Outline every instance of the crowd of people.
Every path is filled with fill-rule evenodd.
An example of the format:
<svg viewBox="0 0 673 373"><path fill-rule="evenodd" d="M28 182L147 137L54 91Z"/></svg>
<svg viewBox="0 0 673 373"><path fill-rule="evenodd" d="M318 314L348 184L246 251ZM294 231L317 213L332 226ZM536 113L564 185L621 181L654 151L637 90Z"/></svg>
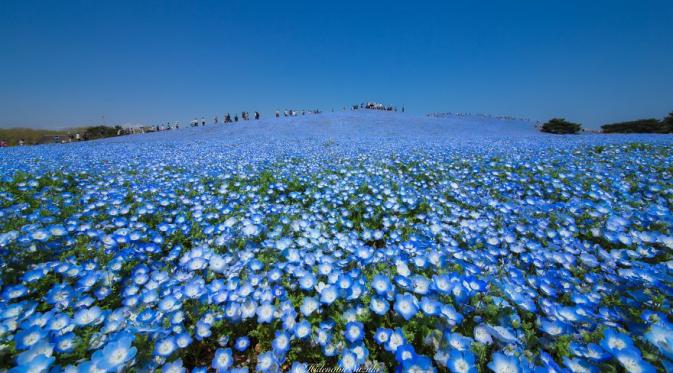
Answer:
<svg viewBox="0 0 673 373"><path fill-rule="evenodd" d="M319 110L315 109L311 110L305 110L307 109L300 110L288 109L283 111L283 113L282 113L284 117L290 117L309 114L318 114L323 113ZM280 111L276 111L275 113L275 117L278 118L282 115Z"/></svg>
<svg viewBox="0 0 673 373"><path fill-rule="evenodd" d="M376 110L389 111L393 111L397 112L398 110L396 106L390 105L386 105L381 103L373 102L361 102L363 103L353 105L352 108L354 110L363 109ZM405 110L404 106L401 107L401 112L404 112Z"/></svg>
<svg viewBox="0 0 673 373"><path fill-rule="evenodd" d="M453 112L435 112L433 113L428 113L427 116L432 117L440 118L447 117L476 117L497 119L504 120L510 120L527 121L532 122L533 120L528 118L524 118L505 115L496 115L480 113Z"/></svg>

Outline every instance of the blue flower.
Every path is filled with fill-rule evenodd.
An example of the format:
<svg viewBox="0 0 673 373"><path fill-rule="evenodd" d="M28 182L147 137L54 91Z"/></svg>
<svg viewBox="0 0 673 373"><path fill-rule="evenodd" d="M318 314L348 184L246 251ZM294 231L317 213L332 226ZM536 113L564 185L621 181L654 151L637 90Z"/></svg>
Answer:
<svg viewBox="0 0 673 373"><path fill-rule="evenodd" d="M272 347L274 352L279 355L284 355L290 348L290 336L286 332L282 331L277 331L274 338L272 342Z"/></svg>
<svg viewBox="0 0 673 373"><path fill-rule="evenodd" d="M312 328L310 322L307 321L307 320L303 320L299 322L294 326L294 334L296 338L300 339L304 339L311 335Z"/></svg>
<svg viewBox="0 0 673 373"><path fill-rule="evenodd" d="M298 362L293 362L293 363L288 372L289 373L308 373L308 365L304 363Z"/></svg>
<svg viewBox="0 0 673 373"><path fill-rule="evenodd" d="M102 312L100 308L96 306L89 308L84 308L80 310L75 313L73 319L76 325L81 326L86 326L92 324L97 324L102 322Z"/></svg>
<svg viewBox="0 0 673 373"><path fill-rule="evenodd" d="M345 326L344 335L345 339L351 343L358 342L364 338L364 325L360 322L348 322Z"/></svg>
<svg viewBox="0 0 673 373"><path fill-rule="evenodd" d="M165 338L158 340L155 345L154 354L163 357L167 357L173 353L177 349L177 345L174 336L170 336Z"/></svg>
<svg viewBox="0 0 673 373"><path fill-rule="evenodd" d="M233 363L232 351L228 348L224 349L217 349L213 359L211 365L217 372L225 372L232 367Z"/></svg>
<svg viewBox="0 0 673 373"><path fill-rule="evenodd" d="M274 354L270 351L261 354L258 356L256 370L262 372L276 372L279 368L278 363Z"/></svg>
<svg viewBox="0 0 673 373"><path fill-rule="evenodd" d="M241 336L236 339L234 343L234 346L236 350L242 352L246 351L250 344L250 339L246 336Z"/></svg>
<svg viewBox="0 0 673 373"><path fill-rule="evenodd" d="M31 360L25 364L19 365L9 370L10 373L19 373L42 372L47 372L50 366L54 363L55 359L54 357L49 357L41 354Z"/></svg>
<svg viewBox="0 0 673 373"><path fill-rule="evenodd" d="M609 329L605 329L603 338L600 342L600 346L604 348L608 352L614 356L618 352L625 350L630 350L634 348L632 340L626 335L618 332L611 328L607 328Z"/></svg>
<svg viewBox="0 0 673 373"><path fill-rule="evenodd" d="M500 352L497 352L492 355L492 359L487 365L488 368L494 372L498 373L503 372L509 372L516 373L522 371L519 361L516 357L512 356L508 356Z"/></svg>
<svg viewBox="0 0 673 373"><path fill-rule="evenodd" d="M381 297L376 296L372 296L371 300L370 301L370 309L376 314L381 316L386 314L389 310L390 306L387 300Z"/></svg>
<svg viewBox="0 0 673 373"><path fill-rule="evenodd" d="M433 367L431 359L425 356L420 355L416 355L413 359L405 360L402 365L402 372L414 372L433 373L437 371L436 368Z"/></svg>
<svg viewBox="0 0 673 373"><path fill-rule="evenodd" d="M134 339L133 335L124 333L109 343L100 351L97 351L92 358L96 362L96 366L109 371L118 370L131 360L136 356L137 349L131 345Z"/></svg>
<svg viewBox="0 0 673 373"><path fill-rule="evenodd" d="M387 343L392 333L392 330L385 328L380 327L375 331L374 336L374 341L380 345Z"/></svg>
<svg viewBox="0 0 673 373"><path fill-rule="evenodd" d="M257 319L259 323L269 323L273 320L274 314L274 308L271 304L267 303L266 303L259 306L256 311L257 315Z"/></svg>
<svg viewBox="0 0 673 373"><path fill-rule="evenodd" d="M477 367L475 364L475 356L470 350L462 351L452 349L447 362L447 368L453 373L477 373Z"/></svg>
<svg viewBox="0 0 673 373"><path fill-rule="evenodd" d="M163 373L185 373L186 369L183 367L183 363L181 359L178 359L174 361L169 363L164 364L161 371Z"/></svg>
<svg viewBox="0 0 673 373"><path fill-rule="evenodd" d="M342 354L339 360L338 365L344 372L348 373L356 371L359 367L360 364L358 362L357 355L351 351L347 349L345 349Z"/></svg>
<svg viewBox="0 0 673 373"><path fill-rule="evenodd" d="M394 310L407 321L411 319L418 312L417 301L413 295L409 294L398 294L395 298Z"/></svg>
<svg viewBox="0 0 673 373"><path fill-rule="evenodd" d="M24 350L29 348L36 344L41 340L46 337L48 332L44 330L38 326L34 326L27 329L19 331L14 337L15 345L16 350Z"/></svg>
<svg viewBox="0 0 673 373"><path fill-rule="evenodd" d="M399 346L395 352L395 359L399 364L403 365L405 361L411 360L415 358L416 354L415 350L413 346L407 343Z"/></svg>
<svg viewBox="0 0 673 373"><path fill-rule="evenodd" d="M338 289L333 285L329 285L322 289L321 293L320 302L323 304L330 305L337 299L338 295Z"/></svg>

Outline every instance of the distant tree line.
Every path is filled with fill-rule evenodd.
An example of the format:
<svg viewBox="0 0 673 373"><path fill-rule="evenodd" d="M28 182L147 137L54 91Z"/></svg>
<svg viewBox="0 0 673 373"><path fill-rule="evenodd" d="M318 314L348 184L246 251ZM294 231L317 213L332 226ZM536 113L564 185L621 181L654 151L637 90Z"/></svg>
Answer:
<svg viewBox="0 0 673 373"><path fill-rule="evenodd" d="M607 124L602 126L601 127L603 133L673 133L673 111L665 118L661 120L655 119L653 118Z"/></svg>
<svg viewBox="0 0 673 373"><path fill-rule="evenodd" d="M84 132L83 135L84 140L91 140L103 138L110 137L118 136L122 131L122 127L118 126L113 127L105 126L99 126L87 127Z"/></svg>
<svg viewBox="0 0 673 373"><path fill-rule="evenodd" d="M0 147L6 146L25 145L48 144L55 143L74 142L84 140L91 140L109 137L117 136L121 134L126 134L121 126L117 126L113 127L100 125L98 126L84 127L61 130L35 129L25 128L16 128L0 129Z"/></svg>
<svg viewBox="0 0 673 373"><path fill-rule="evenodd" d="M602 125L601 128L603 133L663 133L661 134L673 133L673 112L661 120L652 118L621 122ZM554 118L543 124L539 129L543 132L555 134L576 134L582 130L581 124L570 122L562 118Z"/></svg>

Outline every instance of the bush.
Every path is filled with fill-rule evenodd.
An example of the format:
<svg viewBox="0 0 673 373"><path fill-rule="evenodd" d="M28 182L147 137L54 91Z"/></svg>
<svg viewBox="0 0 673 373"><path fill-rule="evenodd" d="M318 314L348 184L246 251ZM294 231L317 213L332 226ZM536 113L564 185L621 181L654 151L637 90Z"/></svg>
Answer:
<svg viewBox="0 0 673 373"><path fill-rule="evenodd" d="M668 116L661 121L662 125L662 130L666 133L673 133L673 112L671 112Z"/></svg>
<svg viewBox="0 0 673 373"><path fill-rule="evenodd" d="M578 133L581 129L581 124L577 123L569 122L562 118L554 118L543 124L541 131L544 132L556 134L574 134Z"/></svg>
<svg viewBox="0 0 673 373"><path fill-rule="evenodd" d="M656 119L650 118L651 119L646 119L608 124L601 126L602 132L607 133L665 133L666 131L663 123Z"/></svg>
<svg viewBox="0 0 673 373"><path fill-rule="evenodd" d="M96 126L92 127L87 127L83 135L85 140L91 140L109 137L113 137L118 135L118 133L122 128L119 126L112 127L106 126Z"/></svg>

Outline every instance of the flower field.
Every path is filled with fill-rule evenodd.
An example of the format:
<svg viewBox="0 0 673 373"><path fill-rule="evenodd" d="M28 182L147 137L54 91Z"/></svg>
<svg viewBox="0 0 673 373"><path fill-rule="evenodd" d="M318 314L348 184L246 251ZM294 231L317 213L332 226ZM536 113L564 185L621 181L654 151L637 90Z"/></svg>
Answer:
<svg viewBox="0 0 673 373"><path fill-rule="evenodd" d="M369 368L377 371L442 372L673 371L673 141L665 136L542 135L526 122L462 118L417 118L395 113L340 113L220 127L205 127L74 144L0 149L0 368L18 372L217 371L305 372L316 363L348 372Z"/></svg>

